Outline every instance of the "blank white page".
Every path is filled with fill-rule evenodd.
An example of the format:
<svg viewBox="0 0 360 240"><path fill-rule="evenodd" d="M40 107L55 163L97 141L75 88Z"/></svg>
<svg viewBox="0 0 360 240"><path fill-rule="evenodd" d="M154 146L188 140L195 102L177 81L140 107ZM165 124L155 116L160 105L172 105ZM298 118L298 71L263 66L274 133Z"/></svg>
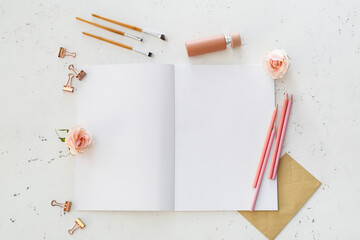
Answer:
<svg viewBox="0 0 360 240"><path fill-rule="evenodd" d="M249 210L254 193L252 184L270 120L275 103L274 92L274 81L265 75L261 66L247 65L218 65L214 66L194 65L177 65L175 71L175 209L181 211ZM255 209L260 210L277 210L277 181L268 180L266 171Z"/></svg>
<svg viewBox="0 0 360 240"><path fill-rule="evenodd" d="M114 65L94 66L86 68L87 75L82 82L76 82L78 91L73 94L78 94L78 123L90 131L94 135L95 144L91 150L80 156L76 157L76 186L74 208L80 210L126 210L149 211L169 211L174 210L174 69L173 65L137 64Z"/></svg>

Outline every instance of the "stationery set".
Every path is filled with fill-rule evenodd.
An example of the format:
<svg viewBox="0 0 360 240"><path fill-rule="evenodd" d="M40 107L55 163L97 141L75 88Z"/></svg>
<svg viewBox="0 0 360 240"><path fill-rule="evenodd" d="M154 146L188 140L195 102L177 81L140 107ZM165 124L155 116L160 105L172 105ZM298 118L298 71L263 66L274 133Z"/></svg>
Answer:
<svg viewBox="0 0 360 240"><path fill-rule="evenodd" d="M238 211L269 239L274 239L318 187L320 183L288 155L281 156L293 102L293 95L285 94L278 124L275 123L279 106L275 105L274 88L274 79L282 78L289 67L289 60L284 50L275 49L264 58L263 66L254 65L123 64L86 66L80 71L71 64L67 67L70 72L62 91L73 93L72 79L86 80L77 91L77 123L82 125L69 130L65 128L66 137L59 137L76 157L75 197L72 202L59 203L53 200L50 205L60 207L66 212L73 210L122 211ZM239 32L226 35L222 34L185 42L185 48L189 57L242 46ZM151 35L165 41L166 35L94 14L95 18L139 33L127 32L81 18L75 17L80 21L142 43L145 39L137 33ZM125 44L83 31L83 34L150 57L155 54ZM58 58L73 57L77 54L60 47ZM77 229L84 229L85 223L77 217L74 227L68 231L70 235ZM262 221L266 218L272 221Z"/></svg>

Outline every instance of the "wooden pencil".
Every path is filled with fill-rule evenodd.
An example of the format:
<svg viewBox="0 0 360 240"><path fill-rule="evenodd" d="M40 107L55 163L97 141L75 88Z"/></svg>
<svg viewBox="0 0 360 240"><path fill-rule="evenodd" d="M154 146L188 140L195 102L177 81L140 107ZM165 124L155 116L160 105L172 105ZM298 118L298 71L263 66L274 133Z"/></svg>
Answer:
<svg viewBox="0 0 360 240"><path fill-rule="evenodd" d="M284 141L287 128L289 118L292 104L293 100L293 95L291 95L290 100L289 100L287 105L286 114L284 122L282 131L281 132L281 137L279 147L277 153L277 155L276 160L272 177L273 180L275 180L277 172L279 161L279 160L281 153L282 148Z"/></svg>
<svg viewBox="0 0 360 240"><path fill-rule="evenodd" d="M264 160L262 165L260 174L259 179L255 192L252 203L250 209L250 211L254 211L259 192L260 191L261 183L263 179L266 168L271 149L275 134L275 128L273 128L269 141L266 152Z"/></svg>
<svg viewBox="0 0 360 240"><path fill-rule="evenodd" d="M258 183L259 176L263 162L267 148L271 133L271 132L273 128L277 113L278 106L277 104L273 112L270 123L265 140L260 158L258 165L258 166L253 183L253 188L257 188L256 187Z"/></svg>
<svg viewBox="0 0 360 240"><path fill-rule="evenodd" d="M271 179L272 179L274 167L275 166L277 151L279 146L281 134L282 129L284 121L286 110L288 99L288 94L286 94L286 95L283 102L282 111L281 113L279 122L277 135L274 147L274 150L272 159L269 172L268 178Z"/></svg>

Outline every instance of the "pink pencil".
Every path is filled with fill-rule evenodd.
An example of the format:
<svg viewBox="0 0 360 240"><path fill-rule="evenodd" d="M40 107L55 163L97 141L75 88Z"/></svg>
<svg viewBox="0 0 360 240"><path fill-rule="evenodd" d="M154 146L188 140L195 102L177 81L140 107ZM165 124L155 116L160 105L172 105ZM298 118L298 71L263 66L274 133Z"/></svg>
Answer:
<svg viewBox="0 0 360 240"><path fill-rule="evenodd" d="M255 193L250 210L250 211L254 211L254 210L259 192L261 185L262 180L265 172L266 167L270 153L271 149L275 134L275 128L273 128L267 148L263 164L262 165L260 174L256 189L255 188Z"/></svg>
<svg viewBox="0 0 360 240"><path fill-rule="evenodd" d="M284 99L283 103L282 110L279 122L278 131L274 147L274 150L269 173L268 178L271 179L272 179L273 173L274 168L276 159L277 152L280 140L281 133L284 121L286 110L287 105L288 101L288 94L286 94L286 96Z"/></svg>
<svg viewBox="0 0 360 240"><path fill-rule="evenodd" d="M290 114L290 112L292 104L293 99L293 95L291 95L290 99L287 106L286 114L283 127L281 134L281 137L279 147L277 153L276 162L274 168L272 179L275 180L275 179L277 172L279 161L284 140Z"/></svg>
<svg viewBox="0 0 360 240"><path fill-rule="evenodd" d="M262 151L258 166L255 177L253 183L253 188L256 188L258 182L259 176L263 162L266 151L270 137L271 132L273 128L277 112L278 105L276 105L275 109L274 109L269 127L267 133L264 145Z"/></svg>

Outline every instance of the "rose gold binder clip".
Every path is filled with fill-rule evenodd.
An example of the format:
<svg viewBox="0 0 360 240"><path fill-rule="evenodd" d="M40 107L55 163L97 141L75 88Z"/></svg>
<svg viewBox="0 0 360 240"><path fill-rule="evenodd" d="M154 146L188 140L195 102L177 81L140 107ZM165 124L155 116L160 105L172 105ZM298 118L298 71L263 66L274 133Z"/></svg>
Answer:
<svg viewBox="0 0 360 240"><path fill-rule="evenodd" d="M66 56L70 56L74 58L76 57L76 53L74 52L72 53L67 51L66 48L60 47L59 54L58 52L58 57L63 58Z"/></svg>
<svg viewBox="0 0 360 240"><path fill-rule="evenodd" d="M74 87L72 85L72 79L74 78L74 74L70 73L69 75L68 73L68 79L66 83L66 85L64 85L63 90L64 91L68 92L72 92L74 91Z"/></svg>
<svg viewBox="0 0 360 240"><path fill-rule="evenodd" d="M81 81L87 74L83 70L79 71L75 68L73 64L70 64L68 67L68 69L73 71L75 74L77 79Z"/></svg>
<svg viewBox="0 0 360 240"><path fill-rule="evenodd" d="M70 212L71 206L72 206L72 202L68 201L65 201L65 203L59 203L55 200L52 200L51 202L51 206L58 206L62 208L64 208L62 209L66 212Z"/></svg>
<svg viewBox="0 0 360 240"><path fill-rule="evenodd" d="M75 221L75 225L70 229L69 228L68 232L71 236L73 234L75 230L80 229L78 228L82 229L86 226L85 225L80 219L81 218L77 218Z"/></svg>

